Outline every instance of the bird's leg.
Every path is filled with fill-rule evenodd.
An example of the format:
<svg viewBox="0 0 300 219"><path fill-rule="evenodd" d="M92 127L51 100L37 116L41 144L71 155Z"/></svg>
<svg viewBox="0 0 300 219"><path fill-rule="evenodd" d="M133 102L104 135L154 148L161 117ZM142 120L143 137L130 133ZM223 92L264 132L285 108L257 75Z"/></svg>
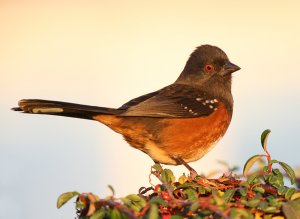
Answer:
<svg viewBox="0 0 300 219"><path fill-rule="evenodd" d="M181 158L179 157L173 157L173 158L178 164L183 165L190 171L190 177L193 179L198 176L198 173L186 162Z"/></svg>

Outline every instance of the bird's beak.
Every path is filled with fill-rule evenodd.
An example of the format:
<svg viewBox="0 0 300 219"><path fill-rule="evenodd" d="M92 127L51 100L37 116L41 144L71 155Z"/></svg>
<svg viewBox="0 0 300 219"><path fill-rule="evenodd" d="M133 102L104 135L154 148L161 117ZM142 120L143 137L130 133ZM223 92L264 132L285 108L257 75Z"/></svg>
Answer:
<svg viewBox="0 0 300 219"><path fill-rule="evenodd" d="M231 74L232 73L237 71L241 69L240 67L230 62L229 62L225 65L224 69L224 73L223 75Z"/></svg>

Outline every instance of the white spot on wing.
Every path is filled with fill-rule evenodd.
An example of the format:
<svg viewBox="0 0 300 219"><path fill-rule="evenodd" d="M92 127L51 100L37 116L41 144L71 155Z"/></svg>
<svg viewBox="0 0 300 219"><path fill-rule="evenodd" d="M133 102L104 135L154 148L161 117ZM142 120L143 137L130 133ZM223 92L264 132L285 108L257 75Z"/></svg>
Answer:
<svg viewBox="0 0 300 219"><path fill-rule="evenodd" d="M31 111L34 113L59 113L63 112L63 108L35 108Z"/></svg>

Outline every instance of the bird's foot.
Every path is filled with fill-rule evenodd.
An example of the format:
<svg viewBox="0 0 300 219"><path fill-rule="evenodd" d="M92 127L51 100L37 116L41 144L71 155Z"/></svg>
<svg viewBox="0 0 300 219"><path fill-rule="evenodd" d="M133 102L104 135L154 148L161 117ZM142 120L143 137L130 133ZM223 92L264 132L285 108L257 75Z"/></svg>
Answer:
<svg viewBox="0 0 300 219"><path fill-rule="evenodd" d="M190 180L193 180L198 176L200 175L193 169L194 170L190 170L190 175L188 176L192 179Z"/></svg>

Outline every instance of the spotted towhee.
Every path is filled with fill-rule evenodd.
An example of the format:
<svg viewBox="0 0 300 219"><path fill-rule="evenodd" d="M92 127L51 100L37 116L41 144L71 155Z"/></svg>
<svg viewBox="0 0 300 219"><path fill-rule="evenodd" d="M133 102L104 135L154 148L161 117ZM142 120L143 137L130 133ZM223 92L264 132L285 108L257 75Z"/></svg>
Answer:
<svg viewBox="0 0 300 219"><path fill-rule="evenodd" d="M231 92L231 87L232 73L240 69L239 67L231 63L225 53L217 47L209 45L202 45L195 50L190 56L182 72L179 77L174 83L159 90L133 99L123 105L119 109L84 105L63 102L34 99L26 99L18 101L20 106L12 109L16 111L22 111L25 113L54 115L72 117L99 121L122 135L131 146L146 153L157 163L177 165L182 164L186 166L190 171L195 171L186 163L198 160L208 152L225 133L230 123L233 110L233 98Z"/></svg>

